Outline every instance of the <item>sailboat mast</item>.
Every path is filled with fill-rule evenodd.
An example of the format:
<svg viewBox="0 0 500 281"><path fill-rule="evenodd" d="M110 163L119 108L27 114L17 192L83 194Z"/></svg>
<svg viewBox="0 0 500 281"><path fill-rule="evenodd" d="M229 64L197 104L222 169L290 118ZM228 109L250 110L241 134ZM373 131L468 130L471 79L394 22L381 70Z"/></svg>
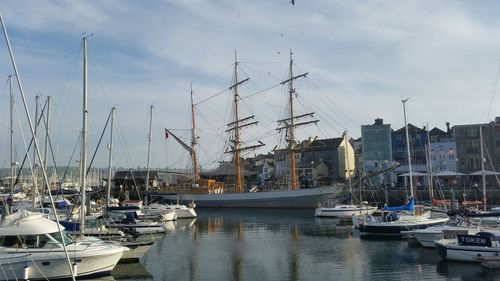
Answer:
<svg viewBox="0 0 500 281"><path fill-rule="evenodd" d="M0 16L0 21L11 60L12 66L14 70L16 78L24 108L31 134L34 138L34 129L33 123L29 114L29 111L24 93L24 92L14 56L10 43L7 31L1 13ZM69 270L72 280L75 280L75 273L72 266L67 250L66 245L64 242L64 237L62 233L61 225L59 224L59 220L58 216L55 216L59 233L62 238L62 244L66 259ZM43 178L46 184L48 180L45 168L43 165L42 158L39 150L39 146L35 137L34 139L34 145L37 155L38 159L42 165L41 169ZM51 203L53 212L56 213L55 207L51 193L48 193Z"/></svg>
<svg viewBox="0 0 500 281"><path fill-rule="evenodd" d="M237 57L237 53L235 49L235 55L234 78L235 82L234 87L234 97L233 101L234 103L235 117L234 124L235 124L233 145L234 147L234 159L236 182L236 192L240 193L243 192L243 181L241 173L240 145L240 140L239 125L240 120L239 119L239 108L238 81L238 77L237 68L238 64Z"/></svg>
<svg viewBox="0 0 500 281"><path fill-rule="evenodd" d="M288 149L290 165L290 183L293 190L299 189L298 179L296 173L296 165L294 149L295 149L294 120L294 115L293 98L295 91L293 80L294 82L293 75L293 59L292 55L294 55L290 49L290 55L289 78L289 104L290 124L288 132L289 132L288 141Z"/></svg>
<svg viewBox="0 0 500 281"><path fill-rule="evenodd" d="M406 114L406 102L408 101L408 97L407 99L402 100L403 106L404 119L405 127L406 138L407 150L408 163L409 171L410 192L410 196L413 197L413 190L412 171L411 159L410 146L410 141L408 128Z"/></svg>
<svg viewBox="0 0 500 281"><path fill-rule="evenodd" d="M13 123L13 118L14 102L12 90L12 75L8 76L9 83L10 105L10 164L11 170L10 179L10 196L11 200L13 198L14 188L14 178L15 170L14 172L15 166L14 160L13 141L14 130ZM10 209L9 212L11 211Z"/></svg>
<svg viewBox="0 0 500 281"><path fill-rule="evenodd" d="M430 138L430 132L428 122L427 125L427 148L426 150L428 166L428 171L429 179L428 177L429 183L429 190L430 200L432 201L433 197L434 199L433 184L433 177L432 173L433 171L431 155Z"/></svg>
<svg viewBox="0 0 500 281"><path fill-rule="evenodd" d="M193 164L193 173L194 181L195 185L197 183L199 179L198 168L196 151L197 139L196 133L195 114L195 107L193 99L193 95L192 84L191 82L190 87L191 111L192 115L192 131L191 129L192 136L191 145L192 153L191 153Z"/></svg>
<svg viewBox="0 0 500 281"><path fill-rule="evenodd" d="M109 203L111 190L111 186L112 166L112 151L113 145L114 125L115 112L116 108L114 107L113 106L111 113L111 117L110 138L109 146L108 163L108 171L107 190L106 205L107 209L109 207Z"/></svg>
<svg viewBox="0 0 500 281"><path fill-rule="evenodd" d="M353 202L353 199L352 184L350 170L350 164L348 152L348 145L347 131L345 131L344 133L345 149L345 153L346 163L348 182L349 186L350 198L350 203L352 206Z"/></svg>
<svg viewBox="0 0 500 281"><path fill-rule="evenodd" d="M35 148L33 152L34 153L33 158L33 179L32 194L31 198L32 204L32 208L35 209L36 207L36 202L38 187L38 179L37 158L37 153ZM35 114L34 139L37 139L38 135L38 126L39 104L39 95L35 95Z"/></svg>
<svg viewBox="0 0 500 281"><path fill-rule="evenodd" d="M47 99L47 109L46 118L45 129L46 129L45 134L45 138L44 157L44 166L47 167L48 147L49 138L50 118L50 112L51 96L48 96ZM49 186L48 188L47 186L48 192L50 192Z"/></svg>
<svg viewBox="0 0 500 281"><path fill-rule="evenodd" d="M80 234L83 238L84 233L86 204L86 160L87 130L87 117L88 113L87 102L87 37L85 36L82 38L83 42L83 116L81 136L81 141L80 172L81 176L80 183L80 194L81 198L80 215Z"/></svg>
<svg viewBox="0 0 500 281"><path fill-rule="evenodd" d="M485 169L484 165L485 161L484 155L483 138L482 131L482 127L483 126L479 125L480 146L481 160L481 169L482 181L482 185L483 199L482 197L483 203L483 210L486 211L486 204L487 200L486 193L486 186Z"/></svg>
<svg viewBox="0 0 500 281"><path fill-rule="evenodd" d="M149 187L149 180L150 174L149 176L150 162L150 153L151 147L152 127L153 109L153 105L151 105L150 108L150 120L148 138L148 142L147 161L146 182L145 184L146 188L145 203L146 206L148 201Z"/></svg>

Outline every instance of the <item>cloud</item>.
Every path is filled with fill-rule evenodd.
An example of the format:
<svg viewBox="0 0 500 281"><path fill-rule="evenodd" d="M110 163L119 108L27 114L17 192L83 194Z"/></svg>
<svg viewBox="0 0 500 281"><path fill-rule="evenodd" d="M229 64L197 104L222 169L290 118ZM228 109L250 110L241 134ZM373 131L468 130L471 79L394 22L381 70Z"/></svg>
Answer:
<svg viewBox="0 0 500 281"><path fill-rule="evenodd" d="M499 104L491 92L498 67L499 21L493 12L498 4L492 2L482 5L465 1L299 1L293 6L287 1L193 1L43 1L21 1L0 3L0 7L7 25L31 108L35 92L54 97L53 139L58 143L60 159L67 159L73 147L77 128L81 126L81 32L96 33L89 41L89 123L92 139L89 144L94 147L111 106L118 105L123 143L130 156L115 156L118 165L145 165L148 107L154 103L157 135L153 166L177 163L182 153L170 142L166 149L160 132L163 127L189 127L189 83L194 82L196 102L200 101L227 88L231 84L234 53L237 49L241 69L240 78L251 78L241 89L241 96L251 95L287 79L289 48L294 51L295 73L309 72L307 81L297 81L297 91L304 100L297 103L297 112L306 112L313 109L321 119L321 128L312 127L297 133L302 138L317 134L323 137L338 137L345 128L359 137L360 125L372 123L374 118L381 117L395 128L402 127L401 97L410 97L408 108L411 123L418 124L429 123L443 128L446 121L456 124L484 122L500 114L494 105L489 117L485 112L490 103ZM198 106L202 163L213 162L224 140L222 119L229 116L231 97L228 91ZM242 104L242 114L255 114L261 122L261 127L254 128L246 135L254 140L262 135L270 150L279 139L272 134L287 94L286 88L277 87L246 100ZM6 50L3 44L0 49L0 75L6 76L12 72ZM8 103L4 88L0 98L4 113ZM0 140L0 147L6 147L6 140ZM179 133L188 138L188 133Z"/></svg>

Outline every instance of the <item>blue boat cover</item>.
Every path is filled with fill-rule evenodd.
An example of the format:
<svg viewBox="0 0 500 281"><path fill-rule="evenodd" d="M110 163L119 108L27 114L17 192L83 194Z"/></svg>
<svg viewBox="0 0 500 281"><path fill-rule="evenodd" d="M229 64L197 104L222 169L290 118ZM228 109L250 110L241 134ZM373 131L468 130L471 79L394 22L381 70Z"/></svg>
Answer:
<svg viewBox="0 0 500 281"><path fill-rule="evenodd" d="M408 203L404 205L392 207L386 206L383 209L383 210L388 211L414 211L414 197L411 197Z"/></svg>
<svg viewBox="0 0 500 281"><path fill-rule="evenodd" d="M69 221L59 221L59 225L60 223L63 227L64 225L65 230L70 231L80 231L80 224L79 222Z"/></svg>

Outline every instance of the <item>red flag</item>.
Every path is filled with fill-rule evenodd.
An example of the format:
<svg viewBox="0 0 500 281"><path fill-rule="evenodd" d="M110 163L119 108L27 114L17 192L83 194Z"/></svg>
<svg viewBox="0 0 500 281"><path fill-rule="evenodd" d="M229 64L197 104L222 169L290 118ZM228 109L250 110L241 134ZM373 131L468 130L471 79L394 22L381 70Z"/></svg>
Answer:
<svg viewBox="0 0 500 281"><path fill-rule="evenodd" d="M169 130L165 129L165 138L166 140L169 136L168 131Z"/></svg>

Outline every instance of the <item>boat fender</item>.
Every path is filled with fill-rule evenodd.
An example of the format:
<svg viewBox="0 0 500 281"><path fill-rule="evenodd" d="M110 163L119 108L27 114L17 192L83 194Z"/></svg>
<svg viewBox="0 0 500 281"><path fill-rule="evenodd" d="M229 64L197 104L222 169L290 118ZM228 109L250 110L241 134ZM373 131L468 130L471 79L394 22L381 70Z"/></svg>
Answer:
<svg viewBox="0 0 500 281"><path fill-rule="evenodd" d="M78 269L77 264L75 261L72 265L73 273L73 277L76 277L77 275L77 271Z"/></svg>
<svg viewBox="0 0 500 281"><path fill-rule="evenodd" d="M23 275L24 280L29 280L29 267L26 265L25 265L23 273L24 277Z"/></svg>

